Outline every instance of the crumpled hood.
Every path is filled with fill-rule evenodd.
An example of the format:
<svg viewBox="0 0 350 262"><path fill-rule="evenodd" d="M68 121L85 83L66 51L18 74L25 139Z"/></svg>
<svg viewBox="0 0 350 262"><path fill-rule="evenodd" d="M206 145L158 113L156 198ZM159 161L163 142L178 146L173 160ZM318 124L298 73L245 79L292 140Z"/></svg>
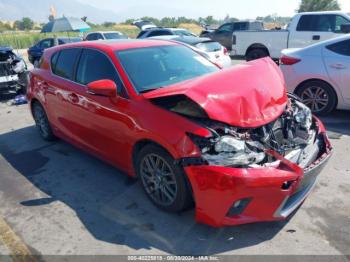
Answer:
<svg viewBox="0 0 350 262"><path fill-rule="evenodd" d="M186 81L170 86L158 89L144 94L144 97L150 99L178 95L185 95L202 107L211 119L226 123L233 126L248 128L258 127L273 121L283 113L287 103L287 97L285 83L282 73L276 64L269 58L265 58L241 64L225 70Z"/></svg>

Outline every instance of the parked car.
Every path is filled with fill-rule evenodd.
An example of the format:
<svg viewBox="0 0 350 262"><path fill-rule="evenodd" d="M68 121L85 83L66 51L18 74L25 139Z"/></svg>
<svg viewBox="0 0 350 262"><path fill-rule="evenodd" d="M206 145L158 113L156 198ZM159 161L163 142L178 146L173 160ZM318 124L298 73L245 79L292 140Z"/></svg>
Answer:
<svg viewBox="0 0 350 262"><path fill-rule="evenodd" d="M171 35L169 36L162 36L149 38L154 39L174 41L184 44L199 53L206 57L207 59L223 68L231 67L231 59L227 50L227 49L218 43L208 38L204 38L189 36L177 36Z"/></svg>
<svg viewBox="0 0 350 262"><path fill-rule="evenodd" d="M261 30L264 30L264 27L263 22L259 21L241 21L237 22L232 22L226 23L222 25L218 28L214 30L205 30L201 32L200 36L203 37L207 37L213 40L218 42L225 47L230 51L232 50L233 41L233 33L237 31Z"/></svg>
<svg viewBox="0 0 350 262"><path fill-rule="evenodd" d="M40 69L33 69L28 95L31 110L40 134L44 139L49 140L59 137L105 160L139 180L146 194L155 205L166 211L179 212L196 203L196 221L214 226L233 225L262 221L283 220L300 206L315 185L317 176L329 158L332 150L323 125L317 118L312 117L311 111L293 96L287 97L282 74L276 64L269 58L263 59L222 70L191 49L179 43L156 40L127 40L123 41L88 41L45 49Z"/></svg>
<svg viewBox="0 0 350 262"><path fill-rule="evenodd" d="M28 60L35 66L33 67L37 67L44 50L51 47L64 44L77 42L82 41L82 39L78 37L60 37L58 38L46 38L42 40L41 40L36 44L28 49L27 51L28 55Z"/></svg>
<svg viewBox="0 0 350 262"><path fill-rule="evenodd" d="M99 40L106 40L121 39L125 39L129 38L122 33L118 31L101 31L99 32L91 32L86 35L84 39L84 40L88 41Z"/></svg>
<svg viewBox="0 0 350 262"><path fill-rule="evenodd" d="M197 36L186 29L180 28L171 28L153 27L155 28L150 28L143 30L138 34L137 38L140 39L152 37L168 35L185 36L191 36L195 37Z"/></svg>
<svg viewBox="0 0 350 262"><path fill-rule="evenodd" d="M15 93L20 92L25 93L28 82L28 77L27 66L25 62L21 57L14 53L12 47L7 47L1 46L0 49L0 94Z"/></svg>
<svg viewBox="0 0 350 262"><path fill-rule="evenodd" d="M282 50L288 48L302 48L318 42L337 37L350 32L350 15L346 13L338 11L334 11L330 12L317 12L299 13L293 17L286 30L273 30L251 31L241 31L233 33L233 38L232 55L245 57L248 61L264 57L269 56L277 60L279 57Z"/></svg>
<svg viewBox="0 0 350 262"><path fill-rule="evenodd" d="M137 37L139 39L161 36L169 35L182 36L192 36L196 37L197 36L186 29L180 28L168 28L158 27L151 22L146 20L139 20L134 22L131 24L136 26L141 30Z"/></svg>
<svg viewBox="0 0 350 262"><path fill-rule="evenodd" d="M329 113L335 109L350 109L350 35L337 38L322 42L303 49L287 49L282 51L282 55L280 60L281 68L284 74L289 91L298 95L305 104L311 108L314 113L321 114L325 114Z"/></svg>

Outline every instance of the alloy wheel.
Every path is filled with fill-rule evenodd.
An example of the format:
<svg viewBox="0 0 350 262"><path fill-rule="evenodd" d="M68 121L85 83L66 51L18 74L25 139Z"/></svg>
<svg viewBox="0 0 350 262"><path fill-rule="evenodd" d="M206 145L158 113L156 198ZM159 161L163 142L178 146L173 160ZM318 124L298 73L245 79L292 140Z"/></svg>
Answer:
<svg viewBox="0 0 350 262"><path fill-rule="evenodd" d="M177 185L175 175L173 171L167 162L160 156L156 154L147 154L141 161L140 169L141 179L145 189L148 195L158 204L162 206L169 206L175 201L177 194Z"/></svg>
<svg viewBox="0 0 350 262"><path fill-rule="evenodd" d="M327 106L329 102L329 97L325 90L321 87L313 86L307 88L302 92L300 96L304 104L310 108L315 113L323 111Z"/></svg>

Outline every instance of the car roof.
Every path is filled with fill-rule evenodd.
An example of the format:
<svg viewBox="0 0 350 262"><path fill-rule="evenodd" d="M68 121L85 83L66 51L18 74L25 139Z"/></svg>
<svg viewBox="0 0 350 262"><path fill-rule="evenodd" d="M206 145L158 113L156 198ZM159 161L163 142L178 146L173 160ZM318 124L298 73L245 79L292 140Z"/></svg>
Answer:
<svg viewBox="0 0 350 262"><path fill-rule="evenodd" d="M300 15L315 15L326 14L324 15L331 14L346 14L345 12L339 11L316 11L314 12L304 12L297 14Z"/></svg>
<svg viewBox="0 0 350 262"><path fill-rule="evenodd" d="M116 51L137 48L144 48L156 46L160 46L179 45L175 43L167 41L148 39L119 39L115 40L105 40L91 41L87 41L72 43L67 44L51 48L50 49L60 50L72 47L91 48L95 48L103 50Z"/></svg>
<svg viewBox="0 0 350 262"><path fill-rule="evenodd" d="M103 33L101 34L108 33L114 33L123 34L119 31L95 31L87 33L87 35L95 33Z"/></svg>

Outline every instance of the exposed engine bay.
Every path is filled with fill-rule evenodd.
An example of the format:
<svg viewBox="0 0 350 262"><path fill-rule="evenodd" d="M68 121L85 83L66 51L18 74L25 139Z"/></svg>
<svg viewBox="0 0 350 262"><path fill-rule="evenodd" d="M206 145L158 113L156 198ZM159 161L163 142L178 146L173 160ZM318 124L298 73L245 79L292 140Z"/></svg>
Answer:
<svg viewBox="0 0 350 262"><path fill-rule="evenodd" d="M12 48L6 47L0 47L0 93L8 93L21 91L24 93L28 82L28 78L27 67L23 59L18 56L13 52Z"/></svg>
<svg viewBox="0 0 350 262"><path fill-rule="evenodd" d="M282 115L275 120L266 125L256 128L247 128L233 127L221 122L212 120L207 117L205 112L194 102L188 99L182 99L178 96L176 101L167 101L167 109L190 118L197 123L211 131L212 136L208 138L197 136L189 133L188 135L201 151L203 160L209 165L232 167L267 167L277 165L278 161L272 156L267 154L267 150L273 150L288 160L299 165L301 168L306 168L316 160L324 146L311 112L309 108L300 102L298 98L290 94L286 108Z"/></svg>

